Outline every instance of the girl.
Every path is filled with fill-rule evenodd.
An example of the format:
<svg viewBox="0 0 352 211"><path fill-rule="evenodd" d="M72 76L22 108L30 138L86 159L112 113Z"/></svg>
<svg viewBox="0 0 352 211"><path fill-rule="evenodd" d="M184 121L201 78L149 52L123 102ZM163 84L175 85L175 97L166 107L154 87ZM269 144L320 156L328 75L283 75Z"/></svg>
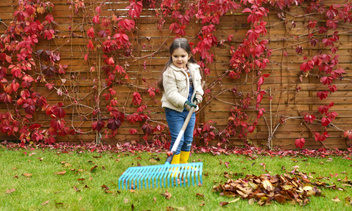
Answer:
<svg viewBox="0 0 352 211"><path fill-rule="evenodd" d="M162 107L165 108L166 119L171 133L171 142L170 151L181 129L189 110L193 107L198 109L198 105L202 100L203 90L201 84L201 80L200 67L194 59L191 53L191 48L186 38L177 38L172 43L169 50L171 56L169 60L166 64L161 79L158 84L163 93L161 101L162 103ZM195 113L193 113L175 154L172 160L171 164L187 163L189 157L191 146L193 139L193 132L195 124Z"/></svg>

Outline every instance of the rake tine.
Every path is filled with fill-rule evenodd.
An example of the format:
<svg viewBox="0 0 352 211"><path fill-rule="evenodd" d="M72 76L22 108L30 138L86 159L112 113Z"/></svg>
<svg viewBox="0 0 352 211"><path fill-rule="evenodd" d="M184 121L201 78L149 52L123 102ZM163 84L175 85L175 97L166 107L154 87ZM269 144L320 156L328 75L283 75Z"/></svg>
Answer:
<svg viewBox="0 0 352 211"><path fill-rule="evenodd" d="M159 169L159 170L156 176L157 182L157 186L160 186L158 187L162 188L162 175L163 173L166 169L166 167L162 167L160 168Z"/></svg>

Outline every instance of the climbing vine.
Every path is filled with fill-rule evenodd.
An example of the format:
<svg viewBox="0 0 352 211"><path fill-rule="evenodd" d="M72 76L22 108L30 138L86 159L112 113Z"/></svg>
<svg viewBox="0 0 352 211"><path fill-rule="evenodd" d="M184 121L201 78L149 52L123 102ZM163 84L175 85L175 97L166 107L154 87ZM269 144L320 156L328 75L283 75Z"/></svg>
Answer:
<svg viewBox="0 0 352 211"><path fill-rule="evenodd" d="M144 70L147 64L143 59L154 54L145 56L135 56L134 47L131 41L138 30L138 23L145 10L152 11L158 20L154 27L158 30L170 30L170 36L185 37L190 24L196 22L200 25L199 32L191 41L193 54L197 56L205 78L211 73L211 66L215 58L213 49L217 47L227 48L230 54L228 69L214 81L206 81L204 107L217 97L212 88L220 85L223 77L233 81L234 85L231 89L220 92L230 91L234 97L226 128L218 128L215 121L198 123L194 135L206 144L213 140L218 140L219 144L229 142L231 137L245 139L249 133L255 132L259 121L266 112L261 103L265 97L272 101L272 96L262 86L270 75L264 72L268 67L273 50L270 46L270 40L264 38L267 34L267 18L270 13L278 14L279 18L284 19L284 15L291 7L306 5L307 13L320 15L324 21L318 22L311 19L305 26L309 34L300 36L313 46L320 45L326 49L313 56L307 56L301 44L296 46L296 54L302 56L305 60L300 66L301 75L297 78L295 96L301 91L300 83L307 78L318 78L324 88L316 92L316 97L322 100L333 94L338 89L334 82L343 79L347 72L340 67L337 43L341 34L338 30L339 24L352 22L351 3L327 6L320 0L305 1L301 0L243 0L239 1L225 0L196 0L192 1L176 0L130 0L124 11L116 12L107 9L112 5L110 1L99 1L67 0L67 9L72 12L69 18L72 24L74 18L81 17L82 23L69 25L68 34L64 34L56 28L60 26L55 19L55 5L49 1L33 0L19 0L14 15L14 20L6 26L6 31L0 38L0 101L3 108L0 113L0 131L10 136L16 136L23 144L33 142L55 143L57 136L88 134L96 134L96 140L112 138L117 135L122 124L140 125L140 130L131 128L128 132L132 135L143 132L143 140L148 144L163 145L167 146L167 125L154 117L147 102L157 102L157 98L160 94L155 82L142 78L142 85L134 83L131 79L130 63L126 61L121 63L120 57L129 58L131 63L143 62ZM55 39L69 38L69 42L76 38L83 38L86 42L80 52L87 67L85 76L91 80L91 89L85 96L79 95L79 81L84 74L70 71L70 64L61 63L61 46L57 45L55 49L43 48L40 42L55 43ZM332 110L334 102L318 107L318 111L302 112L298 110L298 118L306 126L314 139L322 143L329 135L327 128L332 126L341 131L348 140L352 139L352 130L341 130L332 123L339 114ZM247 18L248 30L242 42L235 46L232 41L235 34L228 35L226 40L218 38L217 28L221 23L222 17L235 12L245 14ZM247 93L240 92L238 82L246 83L248 77L252 77L256 87ZM131 93L123 106L119 97L120 86L128 87ZM275 130L269 134L268 141L272 140L277 127L293 117L281 117ZM46 100L53 92L62 99L53 103ZM90 122L90 130L82 130L77 121ZM305 139L298 136L295 145L301 149L305 143ZM313 130L311 126L318 122L321 126L321 130ZM42 92L38 91L37 86L45 86L46 90ZM85 103L87 98L91 98L91 106ZM295 28L295 22L291 21L291 27ZM77 27L81 28L81 33L77 33ZM282 56L288 56L285 50Z"/></svg>

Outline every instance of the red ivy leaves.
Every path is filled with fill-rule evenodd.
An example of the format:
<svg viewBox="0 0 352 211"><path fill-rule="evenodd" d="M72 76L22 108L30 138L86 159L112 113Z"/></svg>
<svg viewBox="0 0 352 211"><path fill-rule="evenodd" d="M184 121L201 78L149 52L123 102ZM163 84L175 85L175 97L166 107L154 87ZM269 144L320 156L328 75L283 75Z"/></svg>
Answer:
<svg viewBox="0 0 352 211"><path fill-rule="evenodd" d="M316 118L314 115L311 115L307 113L304 117L304 120L308 123L312 124L313 122Z"/></svg>
<svg viewBox="0 0 352 211"><path fill-rule="evenodd" d="M124 19L120 21L119 20L118 26L120 30L122 30L123 33L125 30L130 31L135 28L135 22L134 20Z"/></svg>
<svg viewBox="0 0 352 211"><path fill-rule="evenodd" d="M323 132L323 134L321 134L317 132L315 132L314 135L315 140L318 141L322 142L323 141L328 137L330 136L327 132Z"/></svg>
<svg viewBox="0 0 352 211"><path fill-rule="evenodd" d="M95 31L93 27L89 28L91 29L88 29L87 33L88 37L92 38L92 40L95 36Z"/></svg>
<svg viewBox="0 0 352 211"><path fill-rule="evenodd" d="M298 148L302 149L305 143L305 139L303 138L299 138L301 139L296 139L295 142L295 146Z"/></svg>
<svg viewBox="0 0 352 211"><path fill-rule="evenodd" d="M92 124L92 128L95 132L96 129L97 131L101 131L105 124L105 122L101 120L97 120L99 121L94 121Z"/></svg>
<svg viewBox="0 0 352 211"><path fill-rule="evenodd" d="M135 18L139 18L143 8L143 4L142 1L132 0L130 0L130 5L125 8L130 10L128 12L128 14L131 16L129 17Z"/></svg>
<svg viewBox="0 0 352 211"><path fill-rule="evenodd" d="M142 98L140 94L141 93L135 92L134 91L133 96L132 103L135 105L140 105L142 101Z"/></svg>

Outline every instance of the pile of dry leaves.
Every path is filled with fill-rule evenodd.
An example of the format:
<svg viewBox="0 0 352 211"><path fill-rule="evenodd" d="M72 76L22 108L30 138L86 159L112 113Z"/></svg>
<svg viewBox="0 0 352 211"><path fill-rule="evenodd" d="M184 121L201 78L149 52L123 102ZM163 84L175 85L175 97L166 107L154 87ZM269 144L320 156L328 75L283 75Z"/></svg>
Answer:
<svg viewBox="0 0 352 211"><path fill-rule="evenodd" d="M256 202L261 205L268 204L272 201L276 201L280 203L290 202L291 203L297 203L301 205L306 205L309 201L309 197L314 195L317 196L321 196L321 191L313 184L312 184L308 178L308 176L302 173L299 173L291 177L291 176L287 174L281 175L276 175L272 176L268 174L263 174L259 176L251 175L246 175L244 179L236 179L238 180L228 179L225 184L218 184L213 187L213 191L218 192L222 195L230 197L234 197L239 196L245 199L249 199L249 203L251 204Z"/></svg>

